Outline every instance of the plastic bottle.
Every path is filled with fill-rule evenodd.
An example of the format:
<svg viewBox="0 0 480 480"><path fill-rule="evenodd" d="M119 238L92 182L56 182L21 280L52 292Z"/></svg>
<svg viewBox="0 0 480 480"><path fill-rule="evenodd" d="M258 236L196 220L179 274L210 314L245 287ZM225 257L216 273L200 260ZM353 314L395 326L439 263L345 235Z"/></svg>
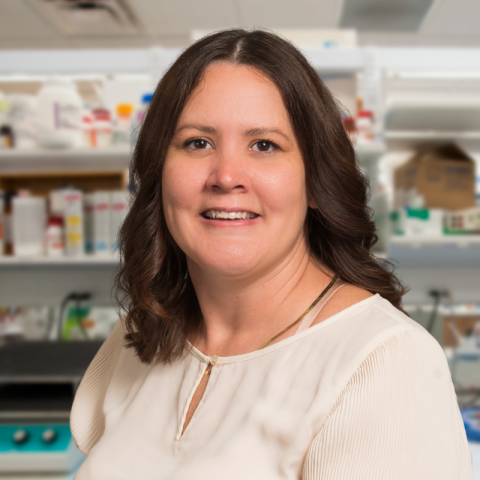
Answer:
<svg viewBox="0 0 480 480"><path fill-rule="evenodd" d="M69 79L58 77L53 77L44 84L38 95L38 133L39 143L46 147L77 147L81 145L82 135L82 100L77 91L75 84Z"/></svg>
<svg viewBox="0 0 480 480"><path fill-rule="evenodd" d="M63 256L65 252L64 233L63 218L60 216L50 216L47 227L46 234L46 250L47 256L52 257L59 257Z"/></svg>
<svg viewBox="0 0 480 480"><path fill-rule="evenodd" d="M373 113L368 110L362 110L358 112L356 120L356 125L358 132L357 143L369 143L374 140L374 136Z"/></svg>
<svg viewBox="0 0 480 480"><path fill-rule="evenodd" d="M82 146L89 148L94 147L96 144L95 133L93 121L93 117L90 111L84 110L82 117L82 138L83 136Z"/></svg>
<svg viewBox="0 0 480 480"><path fill-rule="evenodd" d="M0 150L2 149L11 148L13 145L13 137L12 130L7 120L6 107L6 103L4 94L0 91Z"/></svg>
<svg viewBox="0 0 480 480"><path fill-rule="evenodd" d="M95 146L101 148L112 146L113 129L110 112L106 109L102 108L97 108L92 111L93 119L93 126L95 134Z"/></svg>
<svg viewBox="0 0 480 480"><path fill-rule="evenodd" d="M25 194L21 194L13 199L12 222L13 244L13 254L16 256L40 256L44 254L44 241L46 218L46 203L45 198L29 196Z"/></svg>
<svg viewBox="0 0 480 480"><path fill-rule="evenodd" d="M132 145L135 145L138 138L139 132L145 116L154 94L149 94L142 95L141 104L136 111L133 116L132 121L132 132L131 137Z"/></svg>
<svg viewBox="0 0 480 480"><path fill-rule="evenodd" d="M120 146L126 146L130 145L131 124L132 120L132 114L135 107L131 104L126 103L122 103L117 105L116 110L116 116L114 128L113 143Z"/></svg>
<svg viewBox="0 0 480 480"><path fill-rule="evenodd" d="M18 94L12 94L7 97L7 103L8 121L13 131L14 143L15 148L24 149L31 149L37 147L37 99L34 95Z"/></svg>
<svg viewBox="0 0 480 480"><path fill-rule="evenodd" d="M74 189L65 189L63 197L63 210L65 230L65 250L67 256L80 256L85 253L84 238L83 210L82 199L82 192Z"/></svg>

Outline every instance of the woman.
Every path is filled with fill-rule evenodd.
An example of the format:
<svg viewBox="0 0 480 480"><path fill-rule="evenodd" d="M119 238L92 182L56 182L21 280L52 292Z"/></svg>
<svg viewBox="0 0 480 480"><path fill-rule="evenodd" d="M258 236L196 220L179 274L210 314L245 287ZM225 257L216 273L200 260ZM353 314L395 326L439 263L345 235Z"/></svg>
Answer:
<svg viewBox="0 0 480 480"><path fill-rule="evenodd" d="M405 288L369 252L377 237L367 206L366 181L356 167L354 151L345 133L333 98L300 52L278 36L260 31L231 30L214 34L195 43L182 54L160 81L139 137L131 169L135 200L119 236L124 265L117 278L117 288L125 313L89 367L76 395L70 423L77 446L88 456L75 478L79 480L162 479L370 479L447 480L471 478L471 458L446 359L439 343L399 308Z"/></svg>

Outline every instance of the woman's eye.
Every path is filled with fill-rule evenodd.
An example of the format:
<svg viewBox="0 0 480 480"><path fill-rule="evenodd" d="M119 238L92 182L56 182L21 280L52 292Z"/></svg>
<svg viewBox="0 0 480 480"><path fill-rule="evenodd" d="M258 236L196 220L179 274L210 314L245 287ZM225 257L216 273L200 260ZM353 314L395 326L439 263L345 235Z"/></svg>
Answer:
<svg viewBox="0 0 480 480"><path fill-rule="evenodd" d="M210 147L211 149L211 146L208 141L207 141L203 139L194 139L186 142L185 145L187 147L195 150L199 150L206 149Z"/></svg>
<svg viewBox="0 0 480 480"><path fill-rule="evenodd" d="M272 152L277 149L276 145L269 141L263 140L256 142L253 147L254 150L264 153L268 153Z"/></svg>

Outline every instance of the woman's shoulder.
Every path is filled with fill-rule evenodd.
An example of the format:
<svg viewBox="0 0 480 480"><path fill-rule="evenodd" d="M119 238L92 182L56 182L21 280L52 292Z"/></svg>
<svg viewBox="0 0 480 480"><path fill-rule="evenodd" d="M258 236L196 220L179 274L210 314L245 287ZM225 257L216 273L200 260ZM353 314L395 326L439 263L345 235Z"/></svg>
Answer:
<svg viewBox="0 0 480 480"><path fill-rule="evenodd" d="M362 362L376 351L383 348L391 349L394 344L399 352L404 348L406 356L411 345L416 344L418 348L433 352L436 359L446 359L443 349L437 341L425 328L378 294L373 295L365 290L355 286L345 285L330 299L322 310L323 316L315 321L318 332L311 341L312 345L312 351L317 351L318 342L322 342L322 351L329 350L328 358L338 357L337 374L345 379L349 378Z"/></svg>
<svg viewBox="0 0 480 480"><path fill-rule="evenodd" d="M117 405L126 395L132 383L126 377L134 378L138 369L142 365L132 349L125 348L124 336L126 332L123 319L119 318L113 329L93 359L83 377L77 390L72 407L70 418L70 426L74 440L78 448L86 454L95 444L103 433L104 425L104 413Z"/></svg>

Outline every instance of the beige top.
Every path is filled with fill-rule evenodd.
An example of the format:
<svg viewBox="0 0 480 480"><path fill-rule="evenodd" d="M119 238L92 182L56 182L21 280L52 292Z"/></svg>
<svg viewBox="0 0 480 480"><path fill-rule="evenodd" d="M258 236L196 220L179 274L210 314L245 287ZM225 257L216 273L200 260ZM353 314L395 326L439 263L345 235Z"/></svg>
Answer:
<svg viewBox="0 0 480 480"><path fill-rule="evenodd" d="M182 428L189 404L210 359L190 344L183 358L167 366L157 363L149 366L141 364L133 350L123 348L123 324L118 323L90 365L76 395L71 416L71 429L78 448L88 455L74 480L241 480L300 479L313 480L472 480L472 459L445 355L437 341L422 327L377 294L354 305L310 328L301 329L294 335L258 351L230 357L220 357L213 368L204 396L183 435ZM316 309L310 313L309 321L318 313Z"/></svg>

